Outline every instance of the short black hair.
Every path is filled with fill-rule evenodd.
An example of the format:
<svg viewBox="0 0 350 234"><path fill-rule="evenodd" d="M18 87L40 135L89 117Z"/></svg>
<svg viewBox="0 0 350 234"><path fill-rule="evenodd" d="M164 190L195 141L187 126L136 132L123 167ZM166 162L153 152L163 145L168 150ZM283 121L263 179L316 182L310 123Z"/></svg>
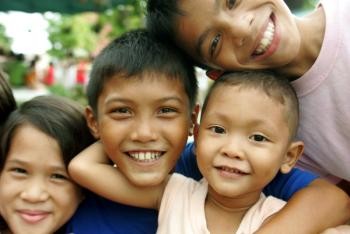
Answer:
<svg viewBox="0 0 350 234"><path fill-rule="evenodd" d="M112 41L106 48L104 48L94 61L87 90L87 94L88 102L94 113L97 114L97 103L106 82L117 76L127 78L148 73L161 74L170 79L179 79L183 84L189 99L191 109L195 104L198 88L193 63L183 53L178 51L173 45L159 40L152 36L149 32L144 29L138 29L126 33Z"/></svg>
<svg viewBox="0 0 350 234"><path fill-rule="evenodd" d="M228 72L223 75L216 80L210 88L206 97L202 108L202 112L205 112L208 102L211 97L211 95L216 88L222 86L238 86L243 89L244 88L251 88L259 90L263 92L272 99L285 106L285 114L288 125L290 132L290 139L293 139L295 136L298 128L299 116L299 104L298 99L296 93L294 89L290 83L287 78L278 75L272 72L268 71L241 71L239 72Z"/></svg>
<svg viewBox="0 0 350 234"><path fill-rule="evenodd" d="M179 9L178 4L178 0L147 0L146 24L146 28L155 36L160 38L164 38L167 40L173 40L174 36L176 32L175 28L176 24L176 17L184 15L184 12Z"/></svg>
<svg viewBox="0 0 350 234"><path fill-rule="evenodd" d="M188 59L191 60L194 65L205 70L211 69L206 64L202 63L191 56L182 48L178 44L176 40L177 30L177 23L178 17L186 16L186 12L180 9L178 5L179 0L147 0L146 23L146 27L149 32L155 37L173 43L173 46L177 47L177 49L181 51L188 56Z"/></svg>

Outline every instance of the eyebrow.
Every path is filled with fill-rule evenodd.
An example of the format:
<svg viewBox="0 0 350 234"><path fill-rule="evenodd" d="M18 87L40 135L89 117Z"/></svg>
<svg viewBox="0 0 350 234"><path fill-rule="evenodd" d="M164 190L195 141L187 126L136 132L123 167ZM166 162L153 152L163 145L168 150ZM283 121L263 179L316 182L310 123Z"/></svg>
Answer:
<svg viewBox="0 0 350 234"><path fill-rule="evenodd" d="M10 159L6 162L11 165L11 164L27 166L27 165L31 165L31 162L25 160L17 159ZM64 164L63 166L55 164L50 164L52 165L48 165L51 169L56 170L66 171L66 167Z"/></svg>
<svg viewBox="0 0 350 234"><path fill-rule="evenodd" d="M128 103L126 102L131 102L133 101L126 98L114 97L109 99L104 103L108 104L114 102L123 102ZM159 101L164 102L173 100L179 102L179 103L183 103L182 99L176 96L167 96L169 97L165 97L158 99L160 100L156 100Z"/></svg>
<svg viewBox="0 0 350 234"><path fill-rule="evenodd" d="M200 36L197 40L195 44L195 49L196 53L199 57L203 57L202 49L203 45L204 42L208 35L211 30L210 28L207 28ZM215 0L214 8L214 12L218 12L218 11L220 7L220 0Z"/></svg>

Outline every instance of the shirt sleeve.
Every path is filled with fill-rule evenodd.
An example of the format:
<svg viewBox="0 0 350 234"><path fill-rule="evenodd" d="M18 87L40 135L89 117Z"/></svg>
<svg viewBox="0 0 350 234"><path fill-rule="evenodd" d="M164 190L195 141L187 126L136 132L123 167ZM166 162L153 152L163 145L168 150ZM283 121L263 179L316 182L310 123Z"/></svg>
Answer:
<svg viewBox="0 0 350 234"><path fill-rule="evenodd" d="M294 168L290 173L284 174L279 172L273 180L265 187L263 192L267 196L271 195L281 199L287 201L293 196L293 194L309 185L313 181L319 177L312 173L296 168Z"/></svg>

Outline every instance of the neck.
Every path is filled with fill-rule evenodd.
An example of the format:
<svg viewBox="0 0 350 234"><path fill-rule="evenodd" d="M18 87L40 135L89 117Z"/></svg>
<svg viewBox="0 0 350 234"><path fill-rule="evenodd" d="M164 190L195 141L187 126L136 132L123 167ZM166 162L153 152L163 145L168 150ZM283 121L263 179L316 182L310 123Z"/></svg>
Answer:
<svg viewBox="0 0 350 234"><path fill-rule="evenodd" d="M243 217L249 208L253 206L258 200L260 196L260 193L254 193L246 195L241 196L237 198L226 197L216 193L214 190L209 187L207 197L205 203L205 215L208 229L212 234L218 233L222 234L227 233L235 233L237 230L241 222Z"/></svg>
<svg viewBox="0 0 350 234"><path fill-rule="evenodd" d="M287 65L276 70L281 74L286 75L292 80L297 79L308 71L315 62L320 52L322 45L324 37L325 29L325 16L322 7L320 7L308 15L302 18L297 18L296 20L299 31L300 32L301 42L299 50L299 53L293 61Z"/></svg>
<svg viewBox="0 0 350 234"><path fill-rule="evenodd" d="M238 196L234 197L228 197L221 195L217 193L211 188L209 186L208 191L208 193L206 199L206 204L211 204L212 206L222 210L226 212L237 213L245 212L258 201L260 197L261 191L256 191L251 193Z"/></svg>

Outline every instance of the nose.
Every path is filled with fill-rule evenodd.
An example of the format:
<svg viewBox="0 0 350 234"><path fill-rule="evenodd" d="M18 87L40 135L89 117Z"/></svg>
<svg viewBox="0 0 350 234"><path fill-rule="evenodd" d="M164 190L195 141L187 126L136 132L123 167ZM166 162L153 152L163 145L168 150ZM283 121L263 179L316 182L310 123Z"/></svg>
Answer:
<svg viewBox="0 0 350 234"><path fill-rule="evenodd" d="M156 140L157 137L156 128L151 120L147 119L139 119L135 124L131 130L131 140L136 141L143 142L147 142Z"/></svg>
<svg viewBox="0 0 350 234"><path fill-rule="evenodd" d="M236 138L230 138L225 141L221 149L221 154L227 157L236 159L240 160L244 160L245 158L244 143L240 141Z"/></svg>
<svg viewBox="0 0 350 234"><path fill-rule="evenodd" d="M237 12L233 11L231 13L231 11L223 17L223 24L227 33L227 36L232 38L233 43L238 47L240 47L244 45L248 38L252 36L252 28L253 20L254 18L252 13L250 12L245 12L241 11Z"/></svg>
<svg viewBox="0 0 350 234"><path fill-rule="evenodd" d="M28 202L35 203L42 202L48 199L49 198L49 194L47 190L47 186L44 180L45 179L36 178L38 179L33 179L29 181L25 184L23 189L20 195L22 199Z"/></svg>

